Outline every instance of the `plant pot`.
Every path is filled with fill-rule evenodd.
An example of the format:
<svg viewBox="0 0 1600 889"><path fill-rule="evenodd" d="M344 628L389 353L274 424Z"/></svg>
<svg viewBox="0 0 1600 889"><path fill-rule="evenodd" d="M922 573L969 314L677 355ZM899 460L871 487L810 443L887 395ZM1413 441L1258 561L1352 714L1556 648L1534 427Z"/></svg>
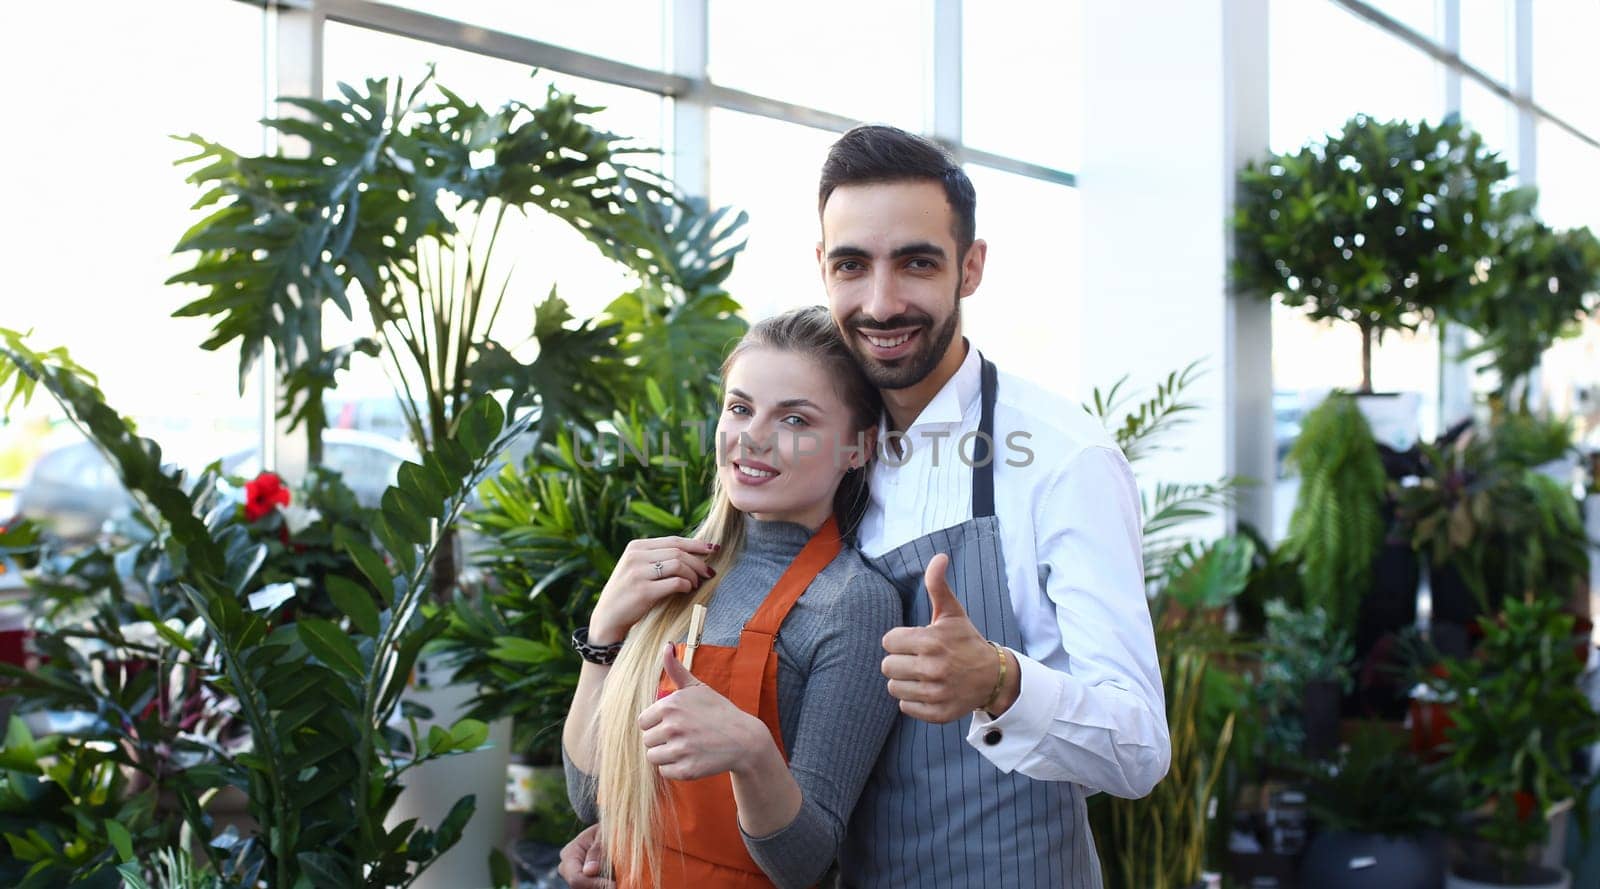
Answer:
<svg viewBox="0 0 1600 889"><path fill-rule="evenodd" d="M511 721L506 719L490 723L487 749L427 762L407 772L403 778L404 788L385 821L389 829L413 817L420 825L435 829L459 798L474 795L476 808L458 843L423 873L412 885L418 889L453 889L493 885L488 865L490 852L502 841L505 817L507 767L510 761ZM429 709L434 718L418 721L419 731L425 735L431 725L447 728L463 716L477 688L466 683L409 686L404 698ZM448 682L448 671L430 670L419 664L418 674Z"/></svg>
<svg viewBox="0 0 1600 889"><path fill-rule="evenodd" d="M1567 839L1575 801L1569 798L1555 803L1546 810L1546 817L1549 828L1549 836L1538 858L1539 863L1547 867L1560 868L1565 864Z"/></svg>
<svg viewBox="0 0 1600 889"><path fill-rule="evenodd" d="M1533 875L1533 882L1527 881L1508 883L1482 880L1478 878L1459 876L1453 871L1446 874L1445 889L1572 889L1571 874L1563 868L1540 868L1540 873Z"/></svg>
<svg viewBox="0 0 1600 889"><path fill-rule="evenodd" d="M1445 847L1440 837L1389 837L1377 834L1340 831L1322 831L1311 843L1301 861L1299 876L1301 889L1366 889L1371 886L1389 889L1440 889L1445 875Z"/></svg>
<svg viewBox="0 0 1600 889"><path fill-rule="evenodd" d="M1586 495L1583 506L1586 535L1591 542L1589 549L1590 560L1589 587L1591 596L1600 595L1600 490ZM1596 464L1600 464L1600 452L1595 455ZM1600 614L1591 614L1592 618L1600 619Z"/></svg>
<svg viewBox="0 0 1600 889"><path fill-rule="evenodd" d="M1429 585L1431 597L1430 637L1441 654L1450 657L1463 658L1470 655L1472 644L1469 628L1482 613L1475 596L1454 566L1448 563L1429 563Z"/></svg>
<svg viewBox="0 0 1600 889"><path fill-rule="evenodd" d="M1340 709L1342 690L1340 683L1330 680L1312 680L1306 684L1303 690L1302 716L1305 739L1303 753L1307 757L1319 760L1330 756L1337 750L1340 740Z"/></svg>
<svg viewBox="0 0 1600 889"><path fill-rule="evenodd" d="M1387 667L1395 657L1394 642L1405 631L1416 625L1417 605L1421 582L1421 566L1419 556L1404 541L1385 541L1375 555L1371 569L1371 585L1359 604L1352 636L1357 680L1343 715L1352 717L1398 719L1404 715L1408 690ZM1386 525L1393 522L1393 503L1383 506L1382 517Z"/></svg>

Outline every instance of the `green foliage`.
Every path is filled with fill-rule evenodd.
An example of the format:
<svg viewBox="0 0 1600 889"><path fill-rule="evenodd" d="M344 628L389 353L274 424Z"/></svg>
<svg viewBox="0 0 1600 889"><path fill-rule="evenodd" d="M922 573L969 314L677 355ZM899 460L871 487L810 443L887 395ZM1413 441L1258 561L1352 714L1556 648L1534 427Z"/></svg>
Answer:
<svg viewBox="0 0 1600 889"><path fill-rule="evenodd" d="M514 716L517 749L541 764L559 762L559 734L582 664L568 642L571 632L585 620L628 541L638 537L688 533L705 517L715 470L709 421L693 408L671 409L652 385L652 402L612 416L610 434L588 439L564 430L519 468L508 467L480 489L486 506L469 519L494 541L484 563L496 579L496 589L476 600L458 596L449 610L450 627L443 647L457 667L457 680L475 682L480 689L469 714L485 720Z"/></svg>
<svg viewBox="0 0 1600 889"><path fill-rule="evenodd" d="M1578 334L1583 319L1592 314L1600 303L1600 242L1585 228L1556 231L1533 217L1534 191L1527 189L1509 193L1497 203L1496 212L1500 230L1498 244L1480 284L1472 289L1470 296L1451 309L1450 317L1476 332L1482 341L1462 357L1467 358L1482 354L1493 356L1490 364L1480 370L1497 373L1499 399L1506 405L1514 404L1517 388L1537 365L1545 351L1559 339ZM1521 403L1524 408L1531 393L1523 388Z"/></svg>
<svg viewBox="0 0 1600 889"><path fill-rule="evenodd" d="M1500 598L1534 595L1564 600L1588 569L1587 537L1575 499L1563 485L1510 459L1499 459L1495 445L1468 432L1444 450L1423 446L1423 474L1418 484L1398 490L1398 519L1417 551L1426 551L1433 564L1453 566L1486 611L1492 612Z"/></svg>
<svg viewBox="0 0 1600 889"><path fill-rule="evenodd" d="M564 303L552 294L538 310L532 332L539 356L528 365L490 333L513 281L494 249L504 226L534 212L552 214L638 276L645 289L674 292L727 328L732 309L712 306L742 244L737 235L746 218L676 194L667 181L625 162L634 149L584 120L596 109L552 88L540 106L517 101L489 110L434 83L431 71L408 93L400 81L368 80L360 88L339 84L339 96L325 100L283 99L301 114L266 122L305 146L305 157L244 156L194 135L188 181L205 190L197 205L213 211L182 237L174 250L198 254L192 267L170 279L208 289L177 314L216 319L207 350L238 343L241 387L252 364L269 348L276 357L287 397L284 416L307 427L313 463L320 456L321 402L354 351L375 353L380 340L392 365L412 435L421 447L438 440L473 396L505 391L511 411L535 403L544 432L568 422L587 422L599 405L616 403L606 365L618 353L618 327L585 325L569 330ZM374 332L350 344L332 347L322 339L325 305L352 319L351 296L365 301Z"/></svg>
<svg viewBox="0 0 1600 889"><path fill-rule="evenodd" d="M1381 724L1364 724L1334 761L1317 767L1308 780L1308 805L1320 825L1327 829L1400 837L1415 836L1431 831L1442 831L1454 826L1462 811L1464 790L1458 777L1445 763L1423 763L1409 749L1404 735Z"/></svg>
<svg viewBox="0 0 1600 889"><path fill-rule="evenodd" d="M1415 328L1420 321L1461 301L1468 292L1478 262L1493 251L1491 220L1495 190L1508 174L1507 165L1485 147L1481 137L1452 119L1442 124L1377 121L1358 114L1325 141L1251 163L1242 171L1234 221L1237 243L1233 279L1242 291L1307 309L1312 318L1343 321L1360 327L1369 347L1373 332ZM1363 355L1363 390L1371 391L1370 355Z"/></svg>
<svg viewBox="0 0 1600 889"><path fill-rule="evenodd" d="M1172 754L1170 771L1147 797L1137 800L1112 799L1100 795L1090 802L1091 822L1099 849L1106 886L1116 889L1184 889L1199 879L1203 869L1210 802L1215 796L1232 739L1235 716L1229 712L1218 731L1206 731L1203 708L1208 677L1215 668L1210 654L1186 645L1164 647L1161 668L1165 689Z"/></svg>
<svg viewBox="0 0 1600 889"><path fill-rule="evenodd" d="M152 879L148 883L145 878L146 867L133 862L126 862L118 866L118 870L124 881L124 889L228 889L227 884L206 865L197 865L188 851L180 847L176 849L162 849L154 854L147 865Z"/></svg>
<svg viewBox="0 0 1600 889"><path fill-rule="evenodd" d="M1381 511L1387 497L1388 481L1373 435L1354 398L1336 392L1305 417L1301 433L1287 457L1301 475L1301 485L1283 549L1301 564L1307 604L1324 606L1334 628L1352 629L1361 599L1370 587L1371 567L1385 534Z"/></svg>
<svg viewBox="0 0 1600 889"><path fill-rule="evenodd" d="M1152 395L1136 402L1134 395L1123 390L1129 379L1124 375L1105 391L1096 386L1084 408L1107 428L1131 465L1167 449L1164 440L1187 425L1199 405L1184 395L1199 377L1201 362L1195 361L1156 384ZM1180 532L1189 523L1215 514L1218 510L1232 503L1238 489L1250 481L1239 478L1225 477L1214 482L1194 483L1158 482L1152 492L1140 492L1146 586L1155 589L1175 572L1174 560L1191 556L1199 541Z"/></svg>
<svg viewBox="0 0 1600 889"><path fill-rule="evenodd" d="M1449 763L1468 781L1470 807L1489 806L1490 814L1475 826L1496 873L1509 884L1550 832L1545 812L1554 803L1571 798L1586 799L1593 780L1582 784L1572 770L1575 754L1600 738L1600 719L1577 685L1583 666L1575 650L1574 618L1561 612L1561 604L1546 597L1524 601L1509 597L1498 620L1480 622L1485 635L1473 660L1445 660L1444 678L1436 683L1439 692L1452 703L1450 714L1454 726L1446 732L1451 746Z"/></svg>
<svg viewBox="0 0 1600 889"><path fill-rule="evenodd" d="M1184 392L1199 378L1201 362L1196 361L1170 374L1156 386L1153 394L1129 408L1133 396L1123 391L1128 381L1128 376L1121 377L1103 392L1098 386L1092 390L1092 402L1084 404L1085 410L1100 420L1112 432L1118 446L1131 464L1161 450L1160 439L1188 424L1191 414L1199 409L1199 404L1183 399Z"/></svg>
<svg viewBox="0 0 1600 889"><path fill-rule="evenodd" d="M29 333L0 327L0 350L26 356L35 365L54 368L64 372L74 374L88 386L92 387L97 384L97 378L74 361L63 346L36 352L25 343ZM26 407L36 391L37 381L34 377L22 372L16 363L0 363L0 396L9 392L0 415L7 414L20 402L21 406Z"/></svg>
<svg viewBox="0 0 1600 889"><path fill-rule="evenodd" d="M114 867L118 857L116 842L131 837L153 839L162 834L155 818L153 794L134 794L114 754L59 736L34 739L20 718L12 716L0 754L0 832L7 842L0 854L0 882L19 889L48 889L69 885L83 889L121 886Z"/></svg>
<svg viewBox="0 0 1600 889"><path fill-rule="evenodd" d="M171 612L194 617L180 630L160 621L157 664L116 683L123 709L106 712L102 731L119 742L129 740L126 713L146 716L140 705L185 672L234 701L251 743L244 752L198 743L207 755L182 772L178 796L185 820L204 831L196 789L231 785L244 790L261 833L245 838L209 836L220 875L233 883L295 887L307 884L385 887L406 883L458 840L474 806L471 797L460 800L434 830L410 822L392 831L383 826L405 771L430 759L479 747L487 731L473 719L419 736L413 722L409 735L390 725L409 674L423 646L443 629L445 618L421 615L421 594L441 540L462 514L471 492L512 437L525 431L528 419L507 425L503 411L491 397L474 400L455 419L451 433L417 462L404 464L372 522L374 537L337 528L335 537L379 595L377 618L363 605L337 621L312 617L277 628L240 598L262 560L259 546L237 545L242 528L215 529L176 477L163 471L155 443L136 437L93 387L59 366L43 364L22 348L0 351L23 375L45 386L74 422L106 453L154 527L179 596L150 606L158 620ZM80 708L95 712L109 696L80 688ZM163 842L140 848L145 853L172 845ZM58 699L66 700L75 690L58 687Z"/></svg>
<svg viewBox="0 0 1600 889"><path fill-rule="evenodd" d="M1275 600L1265 604L1266 634L1261 652L1261 673L1255 694L1263 709L1264 723L1263 741L1268 759L1273 764L1290 765L1299 763L1305 741L1303 705L1306 687L1313 681L1325 680L1337 683L1342 691L1349 691L1351 678L1347 665L1353 660L1354 650L1348 632L1331 624L1323 608L1316 606L1304 611L1294 610L1282 601Z"/></svg>
<svg viewBox="0 0 1600 889"><path fill-rule="evenodd" d="M277 509L251 523L240 506L236 518L248 528L250 539L265 549L262 563L245 592L253 592L270 585L286 583L293 587L295 613L335 619L348 611L337 599L350 595L353 588L366 594L369 602L377 592L363 576L351 555L337 544L340 534L361 534L371 527L377 511L362 506L337 472L321 467L311 467L299 490L295 491L289 509L304 519L296 528L287 513ZM243 488L243 480L233 479L229 482Z"/></svg>
<svg viewBox="0 0 1600 889"><path fill-rule="evenodd" d="M1504 411L1492 426L1491 436L1496 460L1530 468L1561 459L1573 453L1576 431L1573 419L1555 417L1543 418L1529 412L1519 411Z"/></svg>
<svg viewBox="0 0 1600 889"><path fill-rule="evenodd" d="M1162 587L1162 599L1157 608L1169 603L1194 612L1212 612L1226 607L1248 582L1256 547L1248 538L1237 535L1229 535L1202 545L1188 544L1176 554L1169 563Z"/></svg>
<svg viewBox="0 0 1600 889"><path fill-rule="evenodd" d="M1257 529L1247 523L1242 523L1238 532L1255 544L1255 555L1252 561L1250 579L1233 604L1239 619L1239 630L1246 638L1261 638L1266 632L1266 604L1273 601L1280 601L1292 609L1299 609L1304 605L1305 595L1300 563L1282 547L1274 548Z"/></svg>
<svg viewBox="0 0 1600 889"><path fill-rule="evenodd" d="M1189 886L1200 877L1208 847L1208 820L1234 738L1236 714L1246 703L1241 677L1216 666L1217 658L1236 653L1223 628L1223 613L1247 584L1258 549L1242 534L1204 542L1185 532L1191 522L1210 516L1228 503L1242 480L1227 478L1200 484L1158 483L1151 496L1141 495L1145 570L1164 686L1172 756L1169 774L1143 799L1129 800L1098 796L1090 801L1090 814L1107 886L1123 889L1163 889ZM1102 421L1131 461L1142 460L1162 448L1161 439L1186 424L1198 406L1183 396L1198 375L1198 363L1169 375L1150 396L1129 410L1124 377L1105 392L1096 389L1086 409Z"/></svg>

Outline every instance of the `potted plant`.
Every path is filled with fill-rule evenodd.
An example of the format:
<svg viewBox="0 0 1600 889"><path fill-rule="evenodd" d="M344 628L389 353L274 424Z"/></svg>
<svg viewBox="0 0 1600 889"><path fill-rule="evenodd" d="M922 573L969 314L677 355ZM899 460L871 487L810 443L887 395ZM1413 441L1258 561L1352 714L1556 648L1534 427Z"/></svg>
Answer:
<svg viewBox="0 0 1600 889"><path fill-rule="evenodd" d="M1250 578L1255 552L1249 539L1236 534L1205 542L1185 534L1185 524L1227 502L1239 482L1225 478L1198 484L1161 483L1143 504L1145 561L1165 693L1172 757L1168 776L1143 800L1126 800L1097 796L1090 801L1089 811L1106 885L1120 889L1188 889L1204 885L1203 876L1212 848L1212 809L1219 804L1239 710L1244 708L1243 678L1226 667L1226 659L1238 653L1225 628L1225 611ZM1197 374L1197 364L1169 375L1150 396L1129 406L1120 381L1107 391L1096 389L1088 409L1106 424L1131 461L1159 450L1162 437L1181 426L1197 407L1182 395Z"/></svg>
<svg viewBox="0 0 1600 889"><path fill-rule="evenodd" d="M1240 291L1308 310L1311 319L1351 323L1362 332L1361 393L1373 392L1371 358L1374 341L1387 331L1410 329L1461 299L1471 285L1479 261L1491 252L1493 231L1490 221L1493 194L1509 173L1506 164L1485 147L1481 137L1452 119L1438 125L1402 121L1382 122L1358 114L1325 141L1248 164L1242 172L1234 221L1237 244L1233 278Z"/></svg>
<svg viewBox="0 0 1600 889"><path fill-rule="evenodd" d="M1531 594L1565 601L1588 572L1587 540L1576 502L1564 485L1519 463L1515 456L1529 451L1525 442L1502 450L1470 430L1445 448L1423 447L1422 475L1415 485L1398 489L1399 520L1413 547L1428 557L1433 591L1435 626L1463 628L1457 633L1435 633L1440 649L1458 656L1466 654L1466 627L1476 628L1478 615L1495 613L1503 599Z"/></svg>
<svg viewBox="0 0 1600 889"><path fill-rule="evenodd" d="M1260 678L1255 690L1264 710L1266 763L1287 769L1308 761L1320 760L1338 749L1340 700L1352 681L1348 666L1353 652L1347 633L1331 625L1324 610L1318 605L1299 612L1278 599L1266 604L1267 627L1260 657Z"/></svg>
<svg viewBox="0 0 1600 889"><path fill-rule="evenodd" d="M1573 620L1551 596L1523 599L1510 597L1496 620L1483 622L1484 637L1474 658L1444 660L1444 678L1437 683L1442 696L1450 702L1449 763L1467 783L1470 833L1451 870L1448 886L1458 889L1489 887L1567 887L1571 880L1564 870L1539 861L1540 847L1549 839L1551 810L1587 796L1594 780L1581 781L1574 766L1576 753L1600 737L1600 717L1577 687L1582 666L1571 651Z"/></svg>
<svg viewBox="0 0 1600 889"><path fill-rule="evenodd" d="M217 325L204 348L238 347L242 377L265 350L274 354L291 428L303 427L312 464L320 458L324 397L358 353L385 360L409 435L422 451L445 439L467 406L484 393L497 393L509 411L532 408L537 432L517 448L524 454L541 438L570 427L591 434L616 406L637 400L641 379L679 380L675 373L712 354L712 369L744 326L721 285L739 248L744 216L678 193L669 181L628 161L648 151L587 123L594 109L552 88L540 105L516 101L488 109L434 83L431 72L408 91L400 82L377 78L324 100L288 99L304 116L267 121L303 144L304 154L241 155L198 137L189 181L205 190L201 203L214 211L180 239L175 251L194 255L193 266L170 279L208 289L178 314L211 317ZM525 294L501 238L532 214L549 214L570 225L637 280L598 318L576 320L558 294ZM512 726L495 722L490 761L471 765L442 762L426 767L396 811L421 813L449 804L428 790L476 780L487 793L509 762ZM457 679L447 662L424 658L411 698L447 726L465 713L480 681L511 684L486 670ZM428 580L438 606L476 591L463 588L463 563L472 556L449 527ZM371 322L364 334L343 345L324 341L323 315L329 305L353 320L352 298ZM527 343L508 340L501 314L508 298L535 303ZM473 821L468 840L499 841L499 806ZM429 878L446 884L470 878L447 872L453 861ZM707 371L698 365L681 385L694 388Z"/></svg>
<svg viewBox="0 0 1600 889"><path fill-rule="evenodd" d="M1325 608L1331 627L1343 633L1352 631L1364 596L1373 584L1373 565L1388 534L1382 515L1388 494L1388 482L1380 454L1367 421L1353 400L1336 392L1306 416L1301 433L1289 452L1289 460L1302 477L1283 550L1299 563L1307 605Z"/></svg>
<svg viewBox="0 0 1600 889"><path fill-rule="evenodd" d="M113 663L130 644L115 625L61 634L54 640L65 654L72 638L94 643L83 654L109 681L85 684L64 657L32 673L0 664L13 689L96 716L82 735L60 742L76 756L82 749L108 753L114 764L140 768L151 741L133 730L160 721L146 707L158 690L185 688L187 675L233 700L251 746L243 752L177 736L196 759L170 778L182 817L156 826L154 837L132 837L83 808L71 809L77 830L96 836L85 858L82 842L37 852L40 860L65 860L72 881L93 877L119 862L171 848L178 821L203 843L224 879L282 889L314 884L392 887L409 884L458 839L475 805L471 797L460 798L435 825L384 825L407 770L425 761L479 748L487 728L471 719L423 733L392 728L404 683L423 646L441 631L444 621L421 614L428 572L443 535L465 510L469 494L531 417L509 424L493 398L481 397L463 411L449 437L399 471L399 480L383 496L372 534L334 533L378 597L354 585L330 584L329 593L341 612L337 620L305 616L274 628L270 619L279 602L252 601L244 594L266 556L263 547L205 503L210 489L190 486L162 465L160 447L138 436L61 353L32 351L14 332L0 330L0 384L24 398L41 385L109 459L160 541L160 558L135 609L151 620L156 668L130 673ZM243 790L259 832L214 831L202 808L203 795L223 786ZM148 806L155 797L154 787L136 798ZM73 806L95 804L92 793Z"/></svg>
<svg viewBox="0 0 1600 889"><path fill-rule="evenodd" d="M1593 314L1600 302L1600 241L1586 228L1555 231L1532 215L1536 194L1532 189L1520 189L1501 196L1495 205L1495 224L1499 231L1496 245L1480 275L1481 282L1449 308L1449 316L1478 334L1480 342L1461 356L1464 360L1487 354L1491 361L1479 370L1497 375L1496 401L1508 411L1527 412L1533 393L1527 387L1528 377L1549 347L1559 339L1577 334L1584 318Z"/></svg>
<svg viewBox="0 0 1600 889"><path fill-rule="evenodd" d="M1301 889L1363 889L1374 885L1391 889L1439 889L1446 869L1445 834L1459 815L1462 797L1456 774L1439 764L1426 765L1409 752L1405 738L1383 723L1364 723L1333 760L1313 766L1307 773L1308 803L1318 828L1302 859L1299 873Z"/></svg>

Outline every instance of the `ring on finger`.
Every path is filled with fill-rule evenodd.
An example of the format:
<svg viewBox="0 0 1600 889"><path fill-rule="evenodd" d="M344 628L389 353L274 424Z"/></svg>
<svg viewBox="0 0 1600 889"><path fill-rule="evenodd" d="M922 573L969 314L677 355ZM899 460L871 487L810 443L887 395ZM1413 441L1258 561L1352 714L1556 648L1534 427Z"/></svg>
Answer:
<svg viewBox="0 0 1600 889"><path fill-rule="evenodd" d="M660 579L664 573L664 562L659 560L654 562L652 566L654 570L654 579Z"/></svg>

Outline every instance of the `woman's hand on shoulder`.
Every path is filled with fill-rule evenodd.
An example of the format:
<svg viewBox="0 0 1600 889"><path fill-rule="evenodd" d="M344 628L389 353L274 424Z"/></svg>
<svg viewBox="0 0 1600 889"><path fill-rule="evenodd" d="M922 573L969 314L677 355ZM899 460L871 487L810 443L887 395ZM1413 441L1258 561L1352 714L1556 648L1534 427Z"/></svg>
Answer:
<svg viewBox="0 0 1600 889"><path fill-rule="evenodd" d="M600 646L621 642L632 626L664 599L693 591L715 574L706 560L720 548L717 544L690 538L672 536L636 539L628 544L601 593L590 620L589 641Z"/></svg>
<svg viewBox="0 0 1600 889"><path fill-rule="evenodd" d="M656 766L663 777L672 780L692 780L724 773L748 771L760 765L763 754L778 752L770 732L760 720L741 710L725 697L699 681L677 659L674 647L669 644L663 650L664 673L678 689L659 700L640 715L638 723L643 735L647 761Z"/></svg>

